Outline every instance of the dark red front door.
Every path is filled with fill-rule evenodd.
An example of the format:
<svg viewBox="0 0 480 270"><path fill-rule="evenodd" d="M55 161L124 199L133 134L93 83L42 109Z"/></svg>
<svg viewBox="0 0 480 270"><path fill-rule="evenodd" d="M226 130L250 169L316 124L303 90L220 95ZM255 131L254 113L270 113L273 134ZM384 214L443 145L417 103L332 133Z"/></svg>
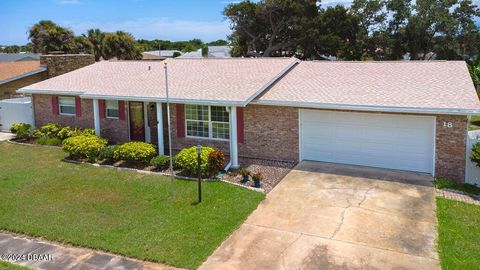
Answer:
<svg viewBox="0 0 480 270"><path fill-rule="evenodd" d="M144 142L145 140L145 128L144 115L143 102L129 102L129 107L130 129L130 140L133 141L140 141Z"/></svg>

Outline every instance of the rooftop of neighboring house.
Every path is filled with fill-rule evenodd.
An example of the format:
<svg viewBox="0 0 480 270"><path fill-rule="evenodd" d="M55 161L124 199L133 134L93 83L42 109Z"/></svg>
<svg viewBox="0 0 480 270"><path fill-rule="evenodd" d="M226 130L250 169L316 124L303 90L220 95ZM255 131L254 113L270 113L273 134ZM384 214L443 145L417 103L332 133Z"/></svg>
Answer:
<svg viewBox="0 0 480 270"><path fill-rule="evenodd" d="M208 57L211 58L231 58L231 53L232 47L230 46L208 46Z"/></svg>
<svg viewBox="0 0 480 270"><path fill-rule="evenodd" d="M146 51L142 53L145 54L157 56L168 58L172 58L173 57L175 52L182 54L182 52L178 50L156 50L152 51Z"/></svg>
<svg viewBox="0 0 480 270"><path fill-rule="evenodd" d="M46 68L40 65L40 61L20 61L18 62L0 62L0 84L1 84L30 75L36 74L36 73L45 71Z"/></svg>
<svg viewBox="0 0 480 270"><path fill-rule="evenodd" d="M28 61L32 61L39 60L40 58L40 54L26 53L0 53L0 62L9 62Z"/></svg>

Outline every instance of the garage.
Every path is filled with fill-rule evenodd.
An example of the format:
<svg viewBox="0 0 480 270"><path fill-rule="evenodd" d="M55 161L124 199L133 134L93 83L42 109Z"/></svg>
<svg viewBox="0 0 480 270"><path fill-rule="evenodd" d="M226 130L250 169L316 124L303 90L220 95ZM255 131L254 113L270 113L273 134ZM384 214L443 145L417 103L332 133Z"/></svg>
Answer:
<svg viewBox="0 0 480 270"><path fill-rule="evenodd" d="M433 174L434 170L435 128L435 116L392 114L343 112L320 110L300 110L300 160L307 160L359 165L428 173Z"/></svg>

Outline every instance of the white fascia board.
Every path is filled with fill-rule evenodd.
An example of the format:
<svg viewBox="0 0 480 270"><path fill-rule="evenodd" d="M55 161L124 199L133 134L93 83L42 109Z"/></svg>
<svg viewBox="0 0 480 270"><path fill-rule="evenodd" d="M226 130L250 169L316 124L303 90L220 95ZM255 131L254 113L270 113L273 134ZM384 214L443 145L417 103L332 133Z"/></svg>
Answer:
<svg viewBox="0 0 480 270"><path fill-rule="evenodd" d="M293 60L287 67L282 70L273 78L257 91L245 101L242 105L243 108L247 105L260 95L272 85L276 82L281 78L296 65L302 61L298 59L293 57L292 56Z"/></svg>
<svg viewBox="0 0 480 270"><path fill-rule="evenodd" d="M117 100L133 101L150 102L157 102L166 103L168 99L157 97L146 97L122 96L100 95L90 94L80 94L81 99L94 99ZM191 104L202 105L227 106L244 106L244 101L218 100L205 100L187 99L169 98L168 101L170 103Z"/></svg>
<svg viewBox="0 0 480 270"><path fill-rule="evenodd" d="M41 68L37 70L36 70L26 73L12 77L2 81L0 81L0 85L3 84L20 79L26 77L37 74L43 72L47 70L47 68Z"/></svg>
<svg viewBox="0 0 480 270"><path fill-rule="evenodd" d="M22 88L16 91L17 93L26 94L37 94L56 95L73 95L78 96L84 93L84 92L79 91L59 90L35 90L26 88Z"/></svg>
<svg viewBox="0 0 480 270"><path fill-rule="evenodd" d="M424 114L434 114L457 115L480 115L480 110L465 109L435 108L407 107L376 106L359 105L337 104L331 104L308 102L294 102L284 101L262 100L258 100L251 103L257 105L285 106L290 107L313 108L320 109L341 110L364 111L384 112L401 113Z"/></svg>

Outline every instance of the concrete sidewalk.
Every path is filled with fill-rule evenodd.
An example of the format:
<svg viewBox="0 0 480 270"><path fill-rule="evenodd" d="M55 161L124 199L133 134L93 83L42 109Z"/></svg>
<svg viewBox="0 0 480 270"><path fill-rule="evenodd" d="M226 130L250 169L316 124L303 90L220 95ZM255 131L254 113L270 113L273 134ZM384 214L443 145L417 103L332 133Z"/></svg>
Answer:
<svg viewBox="0 0 480 270"><path fill-rule="evenodd" d="M3 232L0 232L0 259L7 260L13 263L37 269L53 270L70 269L80 270L84 269L101 270L113 269L130 270L144 269L147 270L178 270L179 268L153 263L141 261L99 251L84 248L65 246L59 244L37 239L25 237ZM30 256L24 259L21 259L15 262L10 261L7 257L12 255L17 256Z"/></svg>
<svg viewBox="0 0 480 270"><path fill-rule="evenodd" d="M0 141L4 141L14 138L14 134L6 132L0 132Z"/></svg>

